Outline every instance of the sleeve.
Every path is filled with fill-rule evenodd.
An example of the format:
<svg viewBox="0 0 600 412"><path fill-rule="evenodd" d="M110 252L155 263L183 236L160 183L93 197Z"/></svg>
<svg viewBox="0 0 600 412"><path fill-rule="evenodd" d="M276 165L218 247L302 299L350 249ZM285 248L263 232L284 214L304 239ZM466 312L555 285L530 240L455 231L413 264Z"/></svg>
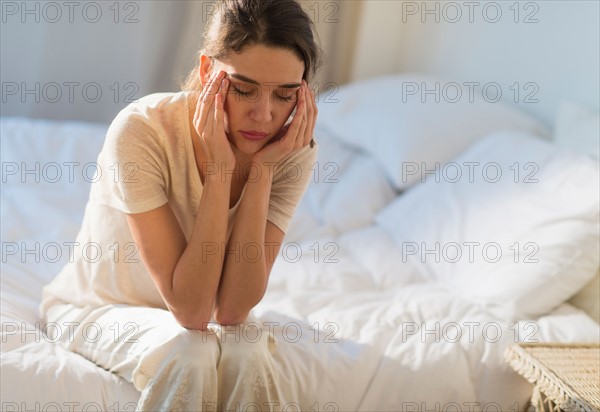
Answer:
<svg viewBox="0 0 600 412"><path fill-rule="evenodd" d="M164 149L158 134L148 118L143 114L135 111L123 109L117 116L108 129L105 142L98 159L96 177L92 183L91 198L99 203L111 206L125 213L140 213L154 209L168 202L165 187L167 172Z"/></svg>
<svg viewBox="0 0 600 412"><path fill-rule="evenodd" d="M297 207L312 179L318 152L318 143L312 148L307 146L291 156L282 163L282 165L275 168L267 215L267 220L273 223L285 233L287 233L290 223Z"/></svg>

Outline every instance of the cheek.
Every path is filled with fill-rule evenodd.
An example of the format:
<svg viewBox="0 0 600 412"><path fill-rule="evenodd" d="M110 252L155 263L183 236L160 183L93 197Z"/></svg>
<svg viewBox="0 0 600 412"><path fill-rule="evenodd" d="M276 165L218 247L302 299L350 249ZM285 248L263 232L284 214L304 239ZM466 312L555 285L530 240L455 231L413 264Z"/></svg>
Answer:
<svg viewBox="0 0 600 412"><path fill-rule="evenodd" d="M240 101L234 96L227 96L224 103L224 108L225 112L224 117L224 124L226 132L228 132L243 123L248 112L252 110L251 103ZM283 105L275 106L272 113L273 117L273 124L279 128L283 127L286 122L293 111L296 103Z"/></svg>
<svg viewBox="0 0 600 412"><path fill-rule="evenodd" d="M294 109L295 105L291 105L290 107L286 107L281 113L281 119L282 125L288 120L292 113Z"/></svg>

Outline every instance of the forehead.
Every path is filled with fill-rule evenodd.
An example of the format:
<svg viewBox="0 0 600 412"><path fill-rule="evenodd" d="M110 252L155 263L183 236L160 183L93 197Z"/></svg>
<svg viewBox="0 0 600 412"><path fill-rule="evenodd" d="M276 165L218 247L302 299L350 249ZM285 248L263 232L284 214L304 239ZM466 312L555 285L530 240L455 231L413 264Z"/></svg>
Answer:
<svg viewBox="0 0 600 412"><path fill-rule="evenodd" d="M304 63L296 54L289 50L281 48L271 48L261 45L255 45L244 48L241 53L230 53L226 56L218 61L216 68L224 70L230 74L238 74L257 81L262 84L274 84L300 83L304 72Z"/></svg>

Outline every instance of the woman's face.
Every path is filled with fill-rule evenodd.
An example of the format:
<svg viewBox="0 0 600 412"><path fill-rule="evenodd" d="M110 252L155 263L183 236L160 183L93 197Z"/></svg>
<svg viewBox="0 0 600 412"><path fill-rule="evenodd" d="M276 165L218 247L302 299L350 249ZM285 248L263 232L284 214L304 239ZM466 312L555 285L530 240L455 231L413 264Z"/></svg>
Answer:
<svg viewBox="0 0 600 412"><path fill-rule="evenodd" d="M226 57L213 61L213 67L210 66L211 60L203 56L200 68L203 84L207 84L211 74L222 70L226 72L230 85L225 101L225 130L231 144L242 153L252 154L258 151L278 134L295 107L297 91L301 84L304 71L304 62L291 51L283 48L271 48L261 45L253 45L243 49L241 53L229 53ZM265 133L266 137L259 139L253 138L255 134Z"/></svg>

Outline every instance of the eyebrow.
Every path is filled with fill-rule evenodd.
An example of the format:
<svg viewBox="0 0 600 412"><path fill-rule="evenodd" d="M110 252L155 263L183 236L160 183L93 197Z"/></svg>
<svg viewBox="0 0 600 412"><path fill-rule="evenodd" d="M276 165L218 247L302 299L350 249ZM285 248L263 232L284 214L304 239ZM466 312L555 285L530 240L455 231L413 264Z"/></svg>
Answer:
<svg viewBox="0 0 600 412"><path fill-rule="evenodd" d="M234 73L228 73L229 76L245 82L257 85L261 85L258 81L251 79L243 75ZM301 86L303 84L299 83L286 83L288 84L283 84L275 86L278 88L297 88Z"/></svg>

